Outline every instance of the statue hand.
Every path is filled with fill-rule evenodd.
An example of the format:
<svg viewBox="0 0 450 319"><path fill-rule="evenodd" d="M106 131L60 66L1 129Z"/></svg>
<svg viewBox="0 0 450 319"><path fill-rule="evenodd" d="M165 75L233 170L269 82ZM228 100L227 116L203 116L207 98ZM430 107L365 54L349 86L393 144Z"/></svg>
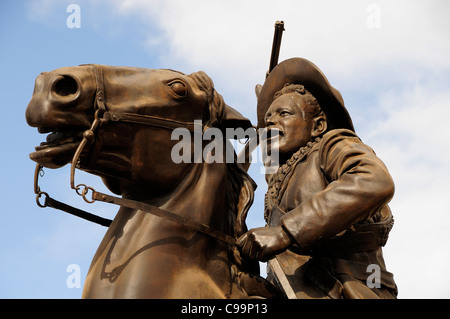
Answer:
<svg viewBox="0 0 450 319"><path fill-rule="evenodd" d="M256 259L262 261L266 261L285 250L293 243L291 238L281 226L275 227L264 227L252 229L241 236L236 242L236 244L243 254L247 255L251 259Z"/></svg>

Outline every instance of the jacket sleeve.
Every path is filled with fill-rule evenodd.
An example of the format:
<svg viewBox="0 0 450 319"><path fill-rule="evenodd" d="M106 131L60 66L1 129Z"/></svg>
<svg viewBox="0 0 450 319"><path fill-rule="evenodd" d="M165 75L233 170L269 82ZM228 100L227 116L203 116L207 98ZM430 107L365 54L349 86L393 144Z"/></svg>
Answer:
<svg viewBox="0 0 450 319"><path fill-rule="evenodd" d="M316 242L333 236L350 227L354 224L372 216L381 207L389 202L394 192L394 183L387 169L383 163L375 154L371 148L361 142L359 138L352 132L348 130L334 130L325 135L319 147L319 165L330 183L326 188L284 215L280 220L283 228L293 237L300 248L307 249Z"/></svg>

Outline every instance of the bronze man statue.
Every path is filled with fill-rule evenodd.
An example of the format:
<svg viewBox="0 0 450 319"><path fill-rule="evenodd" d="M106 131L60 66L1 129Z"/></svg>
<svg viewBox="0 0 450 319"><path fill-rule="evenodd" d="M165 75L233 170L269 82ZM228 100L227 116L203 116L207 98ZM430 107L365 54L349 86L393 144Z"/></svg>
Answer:
<svg viewBox="0 0 450 319"><path fill-rule="evenodd" d="M278 149L280 167L276 173L266 175L268 186L265 202L266 227L251 229L239 238L237 243L243 254L261 261L269 261L268 278L286 292L286 279L296 298L396 298L397 288L391 273L387 271L381 249L386 243L393 220L388 204L394 194L394 183L386 167L369 146L365 145L356 135L352 122L339 92L331 86L321 71L309 61L301 58L292 58L277 65L265 81L258 98L258 127L278 133L279 139L277 145L267 145L274 150ZM282 271L283 280L274 265Z"/></svg>

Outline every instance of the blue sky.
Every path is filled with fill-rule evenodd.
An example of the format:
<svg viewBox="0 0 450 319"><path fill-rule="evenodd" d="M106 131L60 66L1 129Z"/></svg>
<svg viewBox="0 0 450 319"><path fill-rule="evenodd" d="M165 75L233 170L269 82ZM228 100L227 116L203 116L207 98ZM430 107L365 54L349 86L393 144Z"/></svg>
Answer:
<svg viewBox="0 0 450 319"><path fill-rule="evenodd" d="M390 205L396 222L384 252L388 270L392 271L398 284L400 298L448 298L450 257L447 253L450 234L448 230L450 205L447 199L449 191L450 131L447 120L450 116L450 21L450 4L446 1L348 1L336 3L332 1L311 2L279 0L275 7L271 1L183 1L179 0L157 1L74 1L31 0L27 1L2 1L0 5L0 79L2 152L0 169L3 228L0 237L0 298L80 298L82 289L67 287L68 266L76 263L80 268L82 285L91 260L104 233L104 228L57 211L36 206L33 191L34 163L27 157L42 140L42 135L25 123L25 109L32 95L35 78L40 72L87 63L155 68L171 68L187 73L203 70L214 80L216 88L227 102L256 123L256 102L254 86L263 82L269 61L274 21L284 19L286 26L279 60L297 56L305 57L319 66L333 85L341 91L359 136L374 149L390 170L396 184L396 193ZM68 167L56 170L47 170L40 186L53 197L112 219L117 208L104 204L86 205L69 187ZM266 188L258 163L251 167L250 173L259 186L248 220L249 227L263 226L263 199ZM72 3L80 6L81 28L67 28L67 6ZM79 178L101 190L105 190L96 177L80 173Z"/></svg>

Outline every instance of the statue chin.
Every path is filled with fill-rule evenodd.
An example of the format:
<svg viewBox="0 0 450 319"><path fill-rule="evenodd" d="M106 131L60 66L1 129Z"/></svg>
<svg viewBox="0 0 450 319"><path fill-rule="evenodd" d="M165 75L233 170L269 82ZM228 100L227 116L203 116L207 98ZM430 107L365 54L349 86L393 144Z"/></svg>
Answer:
<svg viewBox="0 0 450 319"><path fill-rule="evenodd" d="M59 168L71 162L73 156L80 142L75 142L57 146L36 147L36 151L29 154L30 159L34 161L47 168Z"/></svg>

